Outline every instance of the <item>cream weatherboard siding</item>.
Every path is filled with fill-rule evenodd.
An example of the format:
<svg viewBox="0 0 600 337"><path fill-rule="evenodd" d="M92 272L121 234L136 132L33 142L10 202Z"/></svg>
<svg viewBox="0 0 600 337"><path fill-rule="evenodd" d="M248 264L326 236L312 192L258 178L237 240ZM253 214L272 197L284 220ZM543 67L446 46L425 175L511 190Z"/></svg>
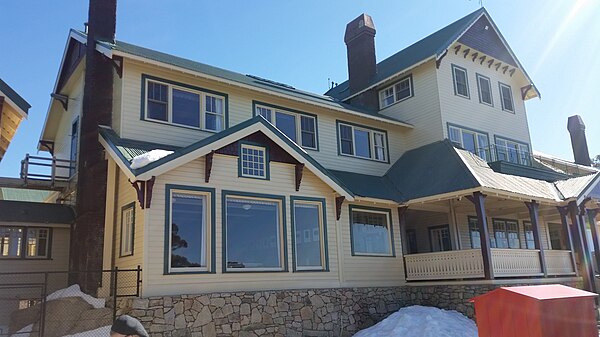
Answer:
<svg viewBox="0 0 600 337"><path fill-rule="evenodd" d="M338 155L338 145L336 125L336 120L348 122L371 128L382 129L387 131L391 163L398 159L406 149L406 141L412 131L404 127L359 117L309 104L292 101L275 96L227 85L181 73L156 67L152 67L133 61L126 60L124 70L120 137L175 146L185 146L210 136L215 133L183 127L148 121L141 120L142 88L142 73L152 76L218 92L228 95L228 105L229 127L233 126L253 117L253 101L265 103L311 114L317 115L317 126L319 151L307 149L307 153L327 168L377 175L381 175L387 171L392 164L387 163Z"/></svg>
<svg viewBox="0 0 600 337"><path fill-rule="evenodd" d="M496 71L494 66L488 68L487 63L480 64L477 59L474 63L469 55L464 59L462 51L455 55L453 47L448 52L442 61L437 73L444 137L448 138L447 123L451 123L489 133L489 143L494 144L494 136L498 136L516 140L531 145L525 106L520 93L520 88L527 84L519 74L518 69L511 78L509 72L503 73L502 68ZM454 86L452 70L452 63L467 70L467 74L470 97L469 99L454 95ZM476 72L490 78L493 101L493 107L479 102L479 96L476 78ZM502 110L499 88L499 81L511 86L515 112L513 113Z"/></svg>
<svg viewBox="0 0 600 337"><path fill-rule="evenodd" d="M398 79L412 74L413 92L414 96L392 105L381 110L380 113L406 122L413 125L415 129L407 131L407 137L405 146L405 150L416 148L444 138L440 109L440 103L438 91L437 76L435 60L431 60L413 69L397 79L381 85L378 89L384 89L395 83Z"/></svg>

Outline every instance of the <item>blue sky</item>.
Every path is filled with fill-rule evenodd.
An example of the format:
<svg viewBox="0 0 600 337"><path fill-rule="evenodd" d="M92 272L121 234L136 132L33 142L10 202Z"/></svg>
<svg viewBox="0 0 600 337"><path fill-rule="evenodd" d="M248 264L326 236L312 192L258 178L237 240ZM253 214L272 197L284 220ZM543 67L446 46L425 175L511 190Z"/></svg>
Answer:
<svg viewBox="0 0 600 337"><path fill-rule="evenodd" d="M327 91L328 78L339 83L347 78L346 50L342 39L346 23L365 12L372 16L377 29L376 43L377 59L381 60L478 8L480 2L464 0L441 1L427 0L411 2L393 0L275 1L119 0L117 17L117 39L246 74L252 74L290 84L298 88L319 93ZM526 103L533 149L572 160L569 136L565 126L568 116L579 113L586 123L589 148L592 156L600 153L600 110L595 103L600 92L600 39L600 0L570 0L550 1L484 0L484 4L513 50L542 93L542 100L534 99ZM36 1L24 0L5 0L0 3L0 34L2 41L0 56L0 77L21 94L32 106L28 120L23 122L0 165L0 176L17 176L21 159L28 153L36 153L36 148L67 37L69 28L82 29L87 17L87 0Z"/></svg>

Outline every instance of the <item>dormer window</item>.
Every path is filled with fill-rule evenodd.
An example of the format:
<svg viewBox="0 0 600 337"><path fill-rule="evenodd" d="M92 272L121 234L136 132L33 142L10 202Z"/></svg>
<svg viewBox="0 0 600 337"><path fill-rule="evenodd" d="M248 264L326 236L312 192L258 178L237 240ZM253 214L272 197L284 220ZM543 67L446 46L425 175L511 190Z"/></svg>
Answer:
<svg viewBox="0 0 600 337"><path fill-rule="evenodd" d="M466 98L470 98L469 91L467 73L466 69L452 64L452 68L454 83L454 89L455 95L460 96Z"/></svg>
<svg viewBox="0 0 600 337"><path fill-rule="evenodd" d="M502 105L502 109L505 111L512 112L514 113L514 106L511 87L508 85L499 82L501 101Z"/></svg>
<svg viewBox="0 0 600 337"><path fill-rule="evenodd" d="M384 89L379 92L380 101L380 105L381 109L389 106L393 104L404 100L413 96L412 82L412 78L413 77L409 76L402 79L396 83Z"/></svg>

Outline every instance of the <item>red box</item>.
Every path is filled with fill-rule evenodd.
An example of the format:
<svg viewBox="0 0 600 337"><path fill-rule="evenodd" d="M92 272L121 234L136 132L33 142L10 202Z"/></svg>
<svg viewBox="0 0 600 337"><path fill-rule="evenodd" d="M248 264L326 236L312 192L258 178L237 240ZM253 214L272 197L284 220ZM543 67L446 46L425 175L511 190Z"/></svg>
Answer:
<svg viewBox="0 0 600 337"><path fill-rule="evenodd" d="M537 286L509 287L499 288L470 300L475 303L475 311L479 337L598 337L598 329L595 311L595 298L597 294L561 285L539 285Z"/></svg>

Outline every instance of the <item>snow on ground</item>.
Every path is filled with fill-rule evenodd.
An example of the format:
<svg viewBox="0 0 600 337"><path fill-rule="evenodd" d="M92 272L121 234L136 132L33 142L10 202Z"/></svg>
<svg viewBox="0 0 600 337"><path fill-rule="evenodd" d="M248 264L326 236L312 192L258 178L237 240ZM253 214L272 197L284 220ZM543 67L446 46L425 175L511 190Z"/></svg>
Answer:
<svg viewBox="0 0 600 337"><path fill-rule="evenodd" d="M97 309L105 307L105 299L96 298L90 295L83 293L80 289L80 287L77 283L66 288L58 290L54 292L47 296L46 300L49 301L61 298L72 297L80 297L91 305Z"/></svg>
<svg viewBox="0 0 600 337"><path fill-rule="evenodd" d="M432 307L416 306L411 306L399 310L377 324L369 328L360 331L353 337L458 337L478 337L476 324L472 320L461 314L455 311L449 311Z"/></svg>
<svg viewBox="0 0 600 337"><path fill-rule="evenodd" d="M132 158L132 161L130 167L133 169L138 169L169 155L173 153L173 151L162 150L160 149L155 149L141 155L136 156Z"/></svg>
<svg viewBox="0 0 600 337"><path fill-rule="evenodd" d="M110 334L112 326L109 325L92 330L79 333L70 335L62 336L65 337L91 337L106 336L110 336Z"/></svg>

